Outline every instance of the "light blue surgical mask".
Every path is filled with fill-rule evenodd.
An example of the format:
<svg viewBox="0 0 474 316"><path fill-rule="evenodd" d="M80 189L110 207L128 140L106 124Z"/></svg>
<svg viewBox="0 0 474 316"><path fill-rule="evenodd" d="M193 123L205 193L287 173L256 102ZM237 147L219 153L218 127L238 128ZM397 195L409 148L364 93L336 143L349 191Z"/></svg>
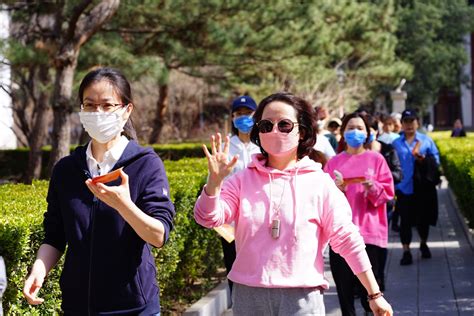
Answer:
<svg viewBox="0 0 474 316"><path fill-rule="evenodd" d="M355 130L350 130L345 132L344 134L344 138L347 144L352 147L357 148L363 145L366 140L367 136L365 132L360 130L354 129Z"/></svg>
<svg viewBox="0 0 474 316"><path fill-rule="evenodd" d="M375 140L375 134L371 133L369 137L368 143L370 144L371 143Z"/></svg>
<svg viewBox="0 0 474 316"><path fill-rule="evenodd" d="M250 132L254 124L254 121L252 116L250 115L243 115L238 117L233 120L234 126L241 132L246 134Z"/></svg>

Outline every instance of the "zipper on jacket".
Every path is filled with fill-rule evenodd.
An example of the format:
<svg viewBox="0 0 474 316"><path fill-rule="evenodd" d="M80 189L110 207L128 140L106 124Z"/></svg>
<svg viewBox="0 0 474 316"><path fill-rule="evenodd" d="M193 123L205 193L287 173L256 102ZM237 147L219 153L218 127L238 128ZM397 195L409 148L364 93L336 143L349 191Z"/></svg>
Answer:
<svg viewBox="0 0 474 316"><path fill-rule="evenodd" d="M91 223L90 242L90 246L89 267L88 288L88 316L92 315L91 308L91 289L92 273L93 246L94 236L95 216L96 210L98 206L99 202L97 198L97 197L94 196L93 201L93 203L91 211Z"/></svg>
<svg viewBox="0 0 474 316"><path fill-rule="evenodd" d="M91 306L91 290L92 272L93 246L94 234L95 218L96 208L98 207L99 201L96 196L93 196L93 201L91 211L90 222L91 220L90 241L90 247L89 264L88 287L88 293L87 298L88 302L88 316L92 315ZM88 170L84 170L84 173L87 179L93 178Z"/></svg>

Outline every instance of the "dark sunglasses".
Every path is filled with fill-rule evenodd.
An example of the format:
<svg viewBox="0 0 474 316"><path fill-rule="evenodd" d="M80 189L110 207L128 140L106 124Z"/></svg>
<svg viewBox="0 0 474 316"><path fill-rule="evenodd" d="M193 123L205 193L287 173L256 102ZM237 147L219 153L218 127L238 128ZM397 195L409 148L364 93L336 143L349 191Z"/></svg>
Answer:
<svg viewBox="0 0 474 316"><path fill-rule="evenodd" d="M294 122L288 119L283 119L276 123L279 131L283 133L290 133L293 129L295 125L298 125L298 122ZM256 124L260 133L268 133L272 131L274 126L274 124L271 120L263 119L265 120L261 120Z"/></svg>

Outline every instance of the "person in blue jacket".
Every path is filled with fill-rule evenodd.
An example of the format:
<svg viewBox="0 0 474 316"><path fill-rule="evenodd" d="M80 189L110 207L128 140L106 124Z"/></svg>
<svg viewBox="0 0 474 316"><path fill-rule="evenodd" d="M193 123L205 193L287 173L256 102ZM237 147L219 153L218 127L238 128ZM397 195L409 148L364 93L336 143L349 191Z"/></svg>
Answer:
<svg viewBox="0 0 474 316"><path fill-rule="evenodd" d="M48 207L44 217L45 236L30 273L25 282L23 293L29 303L35 305L42 303L43 299L38 297L38 293L48 272L53 268L66 250L66 255L60 281L62 296L62 309L65 315L160 315L160 307L155 262L151 247L163 247L173 226L174 207L169 197L169 185L162 161L152 149L140 147L133 138L134 130L129 118L134 108L130 85L122 73L112 68L100 68L87 73L79 87L79 99L81 106L80 121L92 140L87 145L78 147L72 154L60 160L54 167L47 196ZM106 184L92 182L91 178L121 169L119 178Z"/></svg>
<svg viewBox="0 0 474 316"><path fill-rule="evenodd" d="M403 175L402 179L396 186L396 210L399 212L401 221L400 226L400 237L404 252L400 262L401 265L410 265L413 261L412 255L410 249L410 245L412 237L412 227L416 226L420 239L420 247L421 257L425 259L431 258L431 252L427 243L430 225L436 225L438 214L437 194L436 187L440 178L430 174L436 174L440 163L438 150L432 139L428 136L417 131L419 127L418 117L415 110L408 109L403 111L401 120L403 131L400 137L394 140L392 144L398 154L402 169ZM425 171L431 169L428 173Z"/></svg>

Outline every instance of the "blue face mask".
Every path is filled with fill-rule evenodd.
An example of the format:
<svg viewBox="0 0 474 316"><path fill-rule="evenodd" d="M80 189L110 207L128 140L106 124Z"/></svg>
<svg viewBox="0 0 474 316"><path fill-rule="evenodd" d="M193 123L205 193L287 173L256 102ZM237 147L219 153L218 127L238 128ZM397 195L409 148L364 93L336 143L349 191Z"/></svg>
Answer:
<svg viewBox="0 0 474 316"><path fill-rule="evenodd" d="M244 115L238 117L233 120L234 126L241 132L246 134L250 132L254 124L254 121L252 116L248 115Z"/></svg>
<svg viewBox="0 0 474 316"><path fill-rule="evenodd" d="M375 140L375 134L373 134L371 133L369 137L368 143L370 144L371 143Z"/></svg>
<svg viewBox="0 0 474 316"><path fill-rule="evenodd" d="M356 148L362 146L366 140L367 136L365 132L359 130L353 129L355 130L351 130L344 133L344 138L347 144L352 147Z"/></svg>

